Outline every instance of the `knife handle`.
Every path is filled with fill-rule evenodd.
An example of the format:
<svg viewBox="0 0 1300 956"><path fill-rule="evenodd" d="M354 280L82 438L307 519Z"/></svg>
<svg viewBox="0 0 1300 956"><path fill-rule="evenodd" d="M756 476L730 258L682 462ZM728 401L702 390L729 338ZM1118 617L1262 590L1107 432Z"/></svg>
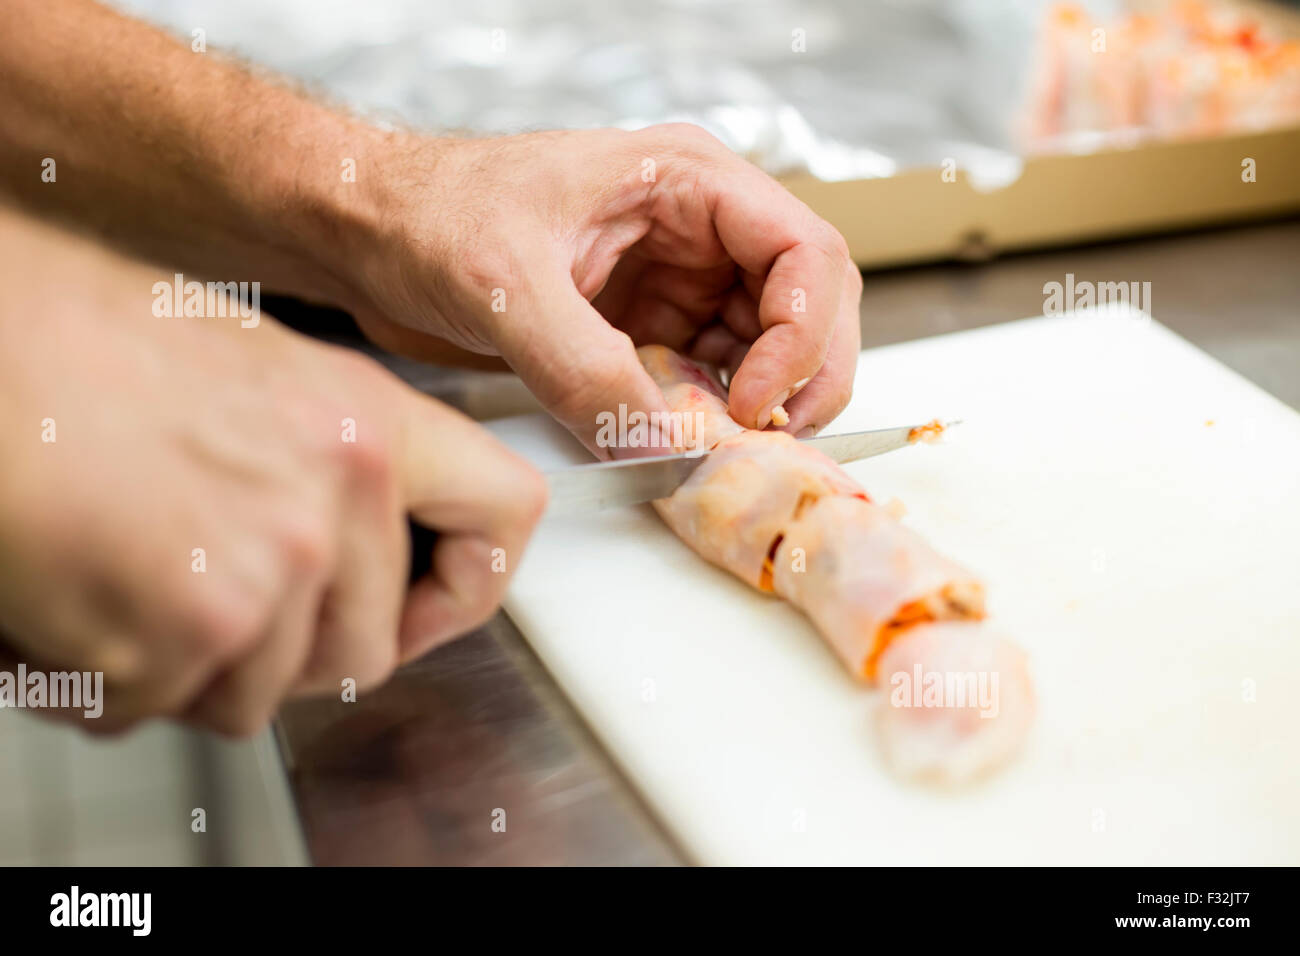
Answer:
<svg viewBox="0 0 1300 956"><path fill-rule="evenodd" d="M408 518L408 524L410 535L410 555L408 585L412 584L430 571L432 563L432 553L439 536L438 531L427 528Z"/></svg>

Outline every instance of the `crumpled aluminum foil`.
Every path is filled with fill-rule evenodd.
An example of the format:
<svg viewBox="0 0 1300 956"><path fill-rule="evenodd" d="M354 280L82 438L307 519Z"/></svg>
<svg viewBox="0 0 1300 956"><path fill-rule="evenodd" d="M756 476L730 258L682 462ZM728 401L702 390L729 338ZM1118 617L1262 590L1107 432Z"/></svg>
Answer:
<svg viewBox="0 0 1300 956"><path fill-rule="evenodd" d="M421 127L495 133L542 128L612 126L634 128L674 119L698 123L773 174L803 171L827 181L882 177L912 166L935 166L954 159L978 188L995 188L1014 180L1022 167L1012 144L1013 118L1022 105L1035 34L1046 0L632 0L480 0L471 4L434 0L118 0L118 6L188 37L200 27L209 47L231 51L309 83L375 118ZM1095 0L1088 7L1102 16L1118 4Z"/></svg>

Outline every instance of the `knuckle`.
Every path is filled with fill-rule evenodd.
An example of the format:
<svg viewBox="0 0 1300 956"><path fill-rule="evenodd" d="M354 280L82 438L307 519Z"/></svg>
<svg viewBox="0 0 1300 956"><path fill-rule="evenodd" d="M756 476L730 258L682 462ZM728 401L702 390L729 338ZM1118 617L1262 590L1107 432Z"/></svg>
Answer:
<svg viewBox="0 0 1300 956"><path fill-rule="evenodd" d="M380 490L390 486L395 476L395 467L391 449L385 435L375 433L374 429L360 431L353 442L341 442L343 462L351 482L368 490Z"/></svg>
<svg viewBox="0 0 1300 956"><path fill-rule="evenodd" d="M718 138L698 124L686 122L673 122L650 126L643 131L654 147L668 149L681 153L704 155L714 155L727 148Z"/></svg>
<svg viewBox="0 0 1300 956"><path fill-rule="evenodd" d="M689 122L675 122L664 125L665 130L687 142L712 149L722 145L720 140L706 129L698 124Z"/></svg>
<svg viewBox="0 0 1300 956"><path fill-rule="evenodd" d="M182 615L183 627L189 638L191 648L202 658L216 662L224 662L250 649L258 641L263 629L262 616L253 601L235 598L205 597L193 601Z"/></svg>
<svg viewBox="0 0 1300 956"><path fill-rule="evenodd" d="M149 665L148 656L143 645L136 642L110 639L101 644L91 652L90 670L103 673L105 682L111 685L127 687L136 685L144 679L148 671Z"/></svg>
<svg viewBox="0 0 1300 956"><path fill-rule="evenodd" d="M518 235L521 225L509 222L504 211L485 211L474 236L461 243L452 255L453 268L450 273L456 277L456 284L462 295L470 297L465 304L473 314L493 315L493 295L497 289L505 290L507 311L511 299L510 292L524 287L529 271L522 252L523 245L483 242L482 236Z"/></svg>
<svg viewBox="0 0 1300 956"><path fill-rule="evenodd" d="M277 535L277 544L285 563L290 569L310 573L319 572L327 567L332 556L332 539L325 522L313 514L286 512L282 515Z"/></svg>
<svg viewBox="0 0 1300 956"><path fill-rule="evenodd" d="M833 226L823 221L817 229L814 241L818 248L832 261L846 263L850 261L849 247L843 235Z"/></svg>
<svg viewBox="0 0 1300 956"><path fill-rule="evenodd" d="M395 479L392 417L383 411L383 400L390 399L395 379L388 371L368 356L341 356L340 376L352 382L347 394L360 398L360 405L340 400L332 408L331 427L318 433L324 446L321 450L326 460L343 472L349 482L370 489L384 489ZM375 395L380 396L380 404L370 400ZM335 426L341 423L348 426L341 431Z"/></svg>

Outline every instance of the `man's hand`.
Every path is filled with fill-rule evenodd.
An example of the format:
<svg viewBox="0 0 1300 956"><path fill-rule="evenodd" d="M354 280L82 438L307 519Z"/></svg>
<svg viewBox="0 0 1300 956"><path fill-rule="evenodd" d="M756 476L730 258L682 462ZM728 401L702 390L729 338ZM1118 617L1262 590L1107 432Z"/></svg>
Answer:
<svg viewBox="0 0 1300 956"><path fill-rule="evenodd" d="M339 692L346 677L363 689L381 682L396 665L484 621L496 606L546 500L542 477L470 420L410 389L369 359L297 336L266 317L254 328L242 328L238 318L155 318L153 284L170 272L140 265L0 210L0 596L0 627L8 654L39 670L103 671L105 714L85 728L114 730L149 716L175 715L226 733L259 729L290 691ZM408 515L441 532L430 573L407 593Z"/></svg>
<svg viewBox="0 0 1300 956"><path fill-rule="evenodd" d="M859 278L837 233L764 175L694 127L558 133L469 141L382 132L259 74L87 0L6 0L0 13L0 190L21 205L64 220L169 268L150 271L48 232L0 214L0 270L0 629L31 662L106 672L113 720L176 712L230 731L258 725L288 688L323 688L348 675L371 684L401 660L483 618L498 599L545 498L540 477L478 429L358 358L298 339L268 320L251 330L209 319L153 319L148 306L153 283L181 270L189 278L246 283L349 309L378 343L443 361L501 355L562 421L593 448L599 412L667 410L634 356L633 343L661 342L733 370L731 412L742 424L764 428L782 403L795 433L825 425L847 402L857 353ZM442 531L431 575L403 599L406 513ZM57 442L41 441L44 419L56 421ZM343 419L356 421L357 442L342 440ZM493 549L501 547L507 573L491 571Z"/></svg>
<svg viewBox="0 0 1300 956"><path fill-rule="evenodd" d="M732 417L750 427L767 427L775 405L785 405L792 433L826 425L848 403L859 344L860 277L839 234L770 178L695 126L671 125L631 133L616 130L542 133L499 139L456 141L397 136L367 155L379 230L359 233L335 265L361 294L350 306L372 339L397 350L428 354L428 336L469 352L501 355L553 413L593 449L597 414L619 406L663 412L662 398L635 359L634 344L661 343L730 370Z"/></svg>
<svg viewBox="0 0 1300 956"><path fill-rule="evenodd" d="M559 418L594 449L595 415L606 410L665 411L660 396L635 361L631 343L661 342L733 370L731 414L742 424L764 428L782 403L795 433L826 425L848 401L857 351L860 278L838 233L772 180L696 127L672 125L638 131L551 132L496 139L461 140L382 132L211 53L197 53L165 34L87 0L7 0L0 13L0 187L33 209L64 216L156 261L222 281L260 280L265 288L349 309L381 345L444 362L500 355Z"/></svg>

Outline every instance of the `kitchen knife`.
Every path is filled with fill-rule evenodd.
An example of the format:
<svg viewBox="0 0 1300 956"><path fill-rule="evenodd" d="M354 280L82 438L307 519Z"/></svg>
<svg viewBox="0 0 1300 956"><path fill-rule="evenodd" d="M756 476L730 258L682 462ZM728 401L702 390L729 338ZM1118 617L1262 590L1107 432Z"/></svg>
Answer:
<svg viewBox="0 0 1300 956"><path fill-rule="evenodd" d="M545 475L550 490L550 502L546 511L547 516L582 513L646 502L670 496L708 456L708 452L680 454L579 465L550 472ZM841 464L877 455L903 447L935 431L935 425L897 427L808 438L801 441Z"/></svg>
<svg viewBox="0 0 1300 956"><path fill-rule="evenodd" d="M690 453L578 465L545 473L551 496L546 515L570 515L642 503L671 495L708 456L708 452ZM940 427L934 424L898 427L808 438L800 440L841 464L879 455L906 446L960 422L953 421ZM410 521L411 551L410 580L414 582L428 572L438 533Z"/></svg>

